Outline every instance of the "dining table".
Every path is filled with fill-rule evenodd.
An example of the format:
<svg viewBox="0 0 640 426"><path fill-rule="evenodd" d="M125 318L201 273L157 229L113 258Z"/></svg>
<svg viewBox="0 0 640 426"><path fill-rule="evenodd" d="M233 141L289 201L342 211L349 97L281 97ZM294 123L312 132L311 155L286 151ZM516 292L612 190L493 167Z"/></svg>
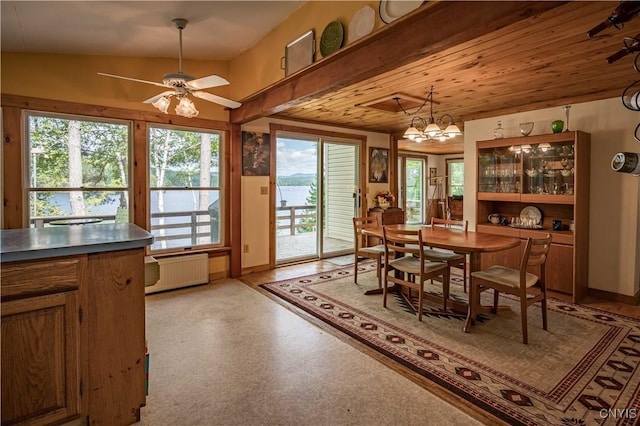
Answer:
<svg viewBox="0 0 640 426"><path fill-rule="evenodd" d="M469 255L469 269L470 273L481 270L481 257L482 253L501 251L520 246L520 239L515 237L463 230L450 227L433 227L429 225L413 224L384 225L388 233L397 230L420 230L423 242L427 246L450 250L456 253ZM463 328L464 332L469 332L472 321L469 303L462 303L452 300L452 309L463 309L468 313ZM362 229L363 234L383 239L383 230L381 226ZM364 294L371 294L381 293L377 288Z"/></svg>

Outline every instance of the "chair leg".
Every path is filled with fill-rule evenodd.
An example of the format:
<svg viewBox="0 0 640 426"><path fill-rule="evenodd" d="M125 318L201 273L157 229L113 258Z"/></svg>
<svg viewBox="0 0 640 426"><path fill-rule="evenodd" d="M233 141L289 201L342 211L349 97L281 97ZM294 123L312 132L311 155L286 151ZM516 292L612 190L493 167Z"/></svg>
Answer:
<svg viewBox="0 0 640 426"><path fill-rule="evenodd" d="M522 296L521 297L521 316L522 328L523 342L524 344L528 344L528 340L527 319L527 303L526 294Z"/></svg>
<svg viewBox="0 0 640 426"><path fill-rule="evenodd" d="M443 273L443 309L446 313L447 309L447 303L449 298L450 292L450 268L446 268Z"/></svg>
<svg viewBox="0 0 640 426"><path fill-rule="evenodd" d="M378 257L377 260L377 272L378 284L378 288L381 288L382 284L382 272L381 267L382 269L382 262L381 257Z"/></svg>
<svg viewBox="0 0 640 426"><path fill-rule="evenodd" d="M357 284L358 270L358 256L356 253L354 261L354 283Z"/></svg>
<svg viewBox="0 0 640 426"><path fill-rule="evenodd" d="M541 300L542 312L543 329L546 330L547 330L548 323L547 322L547 305L546 294L545 297Z"/></svg>
<svg viewBox="0 0 640 426"><path fill-rule="evenodd" d="M498 310L499 291L496 289L493 290L494 296L494 297L492 313L497 314Z"/></svg>
<svg viewBox="0 0 640 426"><path fill-rule="evenodd" d="M424 288L422 284L425 281L421 281L418 298L418 321L422 321L423 302L424 300Z"/></svg>
<svg viewBox="0 0 640 426"><path fill-rule="evenodd" d="M386 308L387 306L387 289L388 285L387 278L388 272L385 267L383 282L383 307Z"/></svg>

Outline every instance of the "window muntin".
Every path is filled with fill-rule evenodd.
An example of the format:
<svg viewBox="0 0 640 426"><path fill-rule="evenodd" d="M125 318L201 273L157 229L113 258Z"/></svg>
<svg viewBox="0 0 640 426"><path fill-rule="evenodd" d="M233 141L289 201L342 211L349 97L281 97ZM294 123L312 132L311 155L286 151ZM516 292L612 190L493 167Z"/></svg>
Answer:
<svg viewBox="0 0 640 426"><path fill-rule="evenodd" d="M222 245L223 197L223 140L222 133L197 129L182 129L166 126L149 126L149 150L150 218L151 232L154 236L154 244L149 248L153 251L169 251L187 248Z"/></svg>
<svg viewBox="0 0 640 426"><path fill-rule="evenodd" d="M25 115L27 145L25 177L29 194L27 215L30 226L48 226L51 221L63 218L97 218L107 221L114 221L119 211L128 211L130 196L130 124L124 121L96 119L85 117L30 112Z"/></svg>

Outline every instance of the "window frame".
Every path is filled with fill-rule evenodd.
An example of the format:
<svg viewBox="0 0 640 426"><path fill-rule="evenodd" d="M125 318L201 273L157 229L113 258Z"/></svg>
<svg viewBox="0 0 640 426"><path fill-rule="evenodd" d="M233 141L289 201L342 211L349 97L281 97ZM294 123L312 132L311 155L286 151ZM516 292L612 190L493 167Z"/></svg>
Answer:
<svg viewBox="0 0 640 426"><path fill-rule="evenodd" d="M64 113L27 109L23 109L21 115L21 123L24 142L21 147L23 163L21 176L24 195L23 223L28 227L36 226L35 219L31 218L30 203L31 193L36 192L105 192L110 191L127 193L130 205L133 205L134 170L133 151L134 130L132 121L123 119L98 116ZM120 187L73 187L69 186L59 187L33 187L31 177L31 137L29 125L30 117L35 117L33 116L72 121L81 121L123 125L127 127L127 185ZM97 215L87 215L82 217L92 218ZM131 220L131 208L127 219ZM60 218L56 216L52 220Z"/></svg>
<svg viewBox="0 0 640 426"><path fill-rule="evenodd" d="M450 158L445 158L447 179L446 180L446 196L452 196L450 192L452 185L451 186L452 173L450 173L450 165L453 163L460 163L464 166L464 157L454 157ZM463 181L462 188L462 192L464 195L464 178ZM463 171L463 178L464 176L464 169ZM460 185L454 185L457 187Z"/></svg>
<svg viewBox="0 0 640 426"><path fill-rule="evenodd" d="M186 250L193 252L209 251L227 247L227 215L229 199L227 192L229 174L227 170L230 166L227 161L227 132L221 129L210 129L197 126L178 125L163 123L154 123L148 122L146 128L146 150L147 154L146 195L148 210L146 221L149 232L153 233L152 224L152 211L151 200L153 191L191 191L195 190L218 191L219 195L219 242L189 246L170 247L153 249L152 245L147 247L147 252L152 255L181 253ZM182 187L176 186L167 186L157 187L151 185L151 132L153 128L165 129L171 131L182 131L196 133L205 133L218 135L218 186L203 187L197 186Z"/></svg>

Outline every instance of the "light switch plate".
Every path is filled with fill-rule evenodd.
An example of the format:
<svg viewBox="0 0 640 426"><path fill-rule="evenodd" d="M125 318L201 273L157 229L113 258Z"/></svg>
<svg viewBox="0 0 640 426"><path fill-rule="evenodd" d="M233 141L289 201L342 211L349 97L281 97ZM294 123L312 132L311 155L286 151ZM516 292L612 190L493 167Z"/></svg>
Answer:
<svg viewBox="0 0 640 426"><path fill-rule="evenodd" d="M260 189L260 194L263 195L268 195L268 187L266 186L261 186Z"/></svg>

